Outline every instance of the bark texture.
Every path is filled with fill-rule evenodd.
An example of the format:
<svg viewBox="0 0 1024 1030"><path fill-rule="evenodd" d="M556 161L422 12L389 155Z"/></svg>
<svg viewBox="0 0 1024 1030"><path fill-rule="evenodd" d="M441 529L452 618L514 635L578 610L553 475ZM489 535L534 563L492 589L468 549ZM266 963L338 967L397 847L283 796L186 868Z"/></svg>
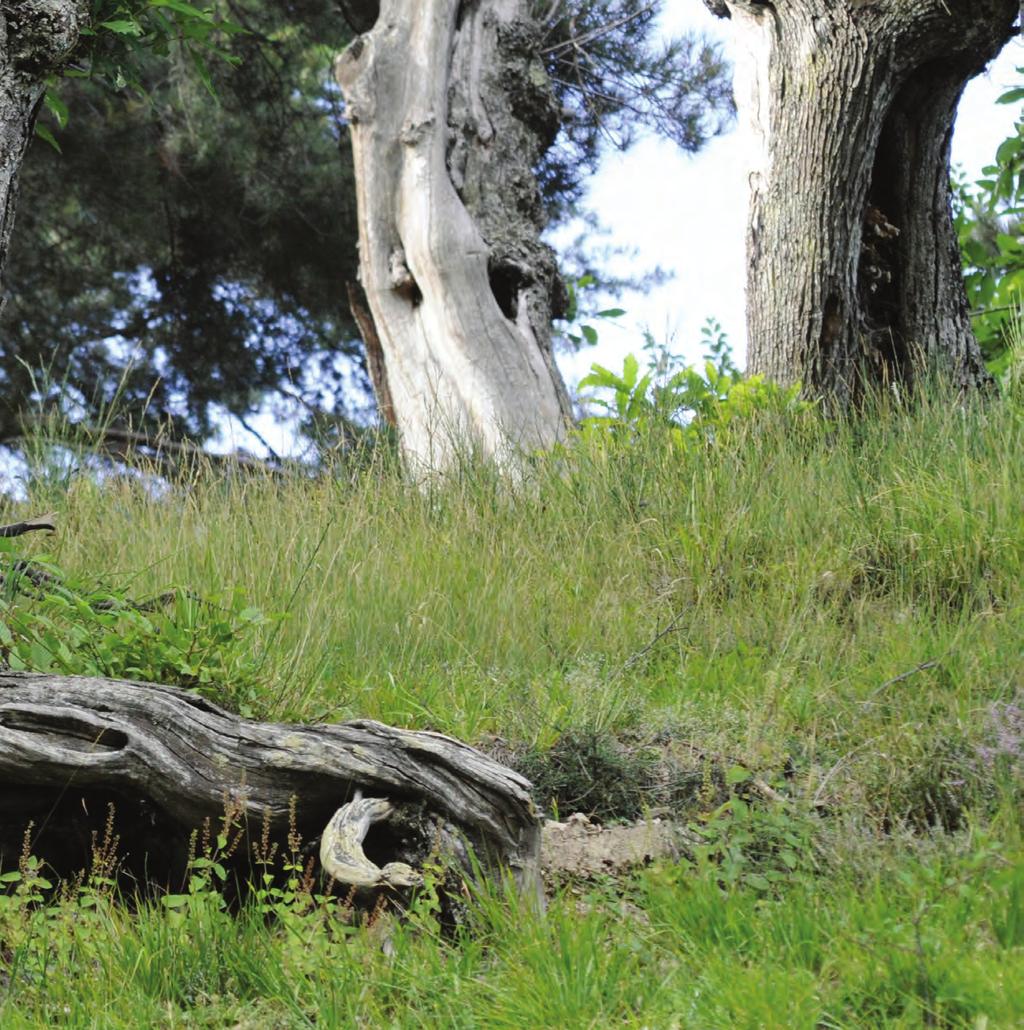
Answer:
<svg viewBox="0 0 1024 1030"><path fill-rule="evenodd" d="M7 260L16 207L18 174L33 133L37 114L44 94L46 78L62 64L78 41L80 31L87 21L88 9L83 0L0 0L0 312L3 306L2 279Z"/></svg>
<svg viewBox="0 0 1024 1030"><path fill-rule="evenodd" d="M93 808L92 831L109 799L136 822L121 829L141 853L133 856L140 868L155 868L207 818L216 823L230 807L259 839L265 817L273 833L287 832L292 803L304 837L318 837L341 805L368 793L378 799L369 840L357 835L369 858L380 867L396 861L416 868L438 848L468 867L467 841L488 869L509 868L526 891L539 891L540 822L525 779L470 747L438 733L405 731L367 720L312 726L260 723L236 717L205 700L173 688L127 681L0 672L0 867L16 866L25 819L34 817L51 835L38 852L52 862L50 850L79 846L78 860L88 860L89 834L80 826L83 809Z"/></svg>
<svg viewBox="0 0 1024 1030"><path fill-rule="evenodd" d="M747 311L751 369L785 383L801 379L810 394L830 397L840 406L857 401L866 385L912 384L930 369L964 389L986 384L989 379L971 329L950 205L949 154L956 108L966 82L982 70L1013 34L1019 0L704 0L714 13L731 19L743 56L736 61L736 103L759 145L750 176Z"/></svg>
<svg viewBox="0 0 1024 1030"><path fill-rule="evenodd" d="M361 277L383 352L387 382L404 452L414 467L429 469L448 465L459 446L479 446L487 455L502 456L507 448L547 446L560 438L572 409L551 353L550 322L564 295L553 252L539 240L544 221L533 167L558 130L558 113L545 72L527 0L420 0L381 0L371 30L357 38L336 62L336 77L345 95L354 155L360 230Z"/></svg>

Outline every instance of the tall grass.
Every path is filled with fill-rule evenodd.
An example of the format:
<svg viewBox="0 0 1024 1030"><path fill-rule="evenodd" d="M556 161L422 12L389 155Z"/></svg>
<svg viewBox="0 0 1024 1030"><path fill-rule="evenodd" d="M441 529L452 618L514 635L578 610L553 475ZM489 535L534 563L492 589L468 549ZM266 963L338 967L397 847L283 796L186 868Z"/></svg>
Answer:
<svg viewBox="0 0 1024 1030"><path fill-rule="evenodd" d="M63 528L55 541L37 541L70 573L125 585L141 597L178 584L205 596L241 590L252 604L286 617L263 641L268 689L261 715L291 719L366 715L476 738L489 732L542 743L580 724L611 728L710 717L715 731L746 752L791 734L863 739L887 728L892 706L930 716L935 705L966 721L973 705L1009 695L1020 677L1024 470L1021 415L1008 404L970 407L937 400L908 412L889 408L861 421L795 433L792 425L750 427L721 445L679 452L653 438L612 450L592 442L556 458L542 459L514 486L477 465L423 488L403 482L386 463L356 477L215 476L200 469L171 491L147 491L132 477L31 483L27 510L56 508ZM874 695L880 684L930 659L940 664ZM644 650L671 621L672 632Z"/></svg>
<svg viewBox="0 0 1024 1030"><path fill-rule="evenodd" d="M61 531L54 541L32 541L76 577L130 586L137 597L180 585L206 597L241 590L252 604L285 617L256 638L265 690L256 705L258 717L302 720L371 717L482 741L494 735L541 751L572 731L690 742L702 753L750 768L796 800L825 834L817 862L769 892L723 881L715 866L658 869L610 895L557 898L543 921L517 913L501 897L481 898L479 933L453 948L412 927L398 927L393 960L372 944L320 934L303 943L244 919L174 929L162 912L108 912L109 932L55 952L41 981L5 974L0 943L0 1020L5 1025L179 1025L184 1013L210 1009L210 1025L667 1026L1012 1026L1024 1017L1019 757L1004 718L1024 686L1024 416L1013 402L966 402L936 393L910 406L882 400L868 416L837 424L808 419L750 421L713 442L680 451L653 431L627 447L584 439L557 455L538 456L513 483L470 461L442 480L410 485L384 459L319 477L191 472L166 490L144 490L137 476L37 478L23 510L58 510Z"/></svg>

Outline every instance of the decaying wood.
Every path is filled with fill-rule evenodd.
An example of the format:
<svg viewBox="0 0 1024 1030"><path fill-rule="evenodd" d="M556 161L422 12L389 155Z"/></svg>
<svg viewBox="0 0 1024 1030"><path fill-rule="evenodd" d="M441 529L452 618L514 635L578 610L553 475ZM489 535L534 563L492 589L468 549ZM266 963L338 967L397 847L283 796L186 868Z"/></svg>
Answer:
<svg viewBox="0 0 1024 1030"><path fill-rule="evenodd" d="M525 892L539 890L540 822L525 779L465 744L437 733L405 731L368 720L316 726L263 723L237 717L204 699L171 687L117 680L0 671L0 865L16 864L21 831L28 818L52 820L61 802L78 814L77 796L86 808L99 796L114 798L158 830L143 836L150 864L206 820L218 821L229 807L257 839L265 822L276 835L288 831L290 807L306 840L319 837L340 806L366 795L373 812L349 810L343 831L367 849L365 857L375 868L403 862L414 869L438 850L469 864L467 844L487 870L509 869ZM360 834L350 830L366 814ZM51 839L59 838L60 828L49 826Z"/></svg>
<svg viewBox="0 0 1024 1030"><path fill-rule="evenodd" d="M113 426L97 427L79 424L72 427L67 436L55 438L54 442L65 443L76 451L80 449L117 465L130 465L150 471L171 481L179 481L192 470L212 467L230 473L234 471L278 476L285 462L273 455L263 460L240 449L222 454L213 453L186 439L174 439L161 432L153 434ZM46 428L30 419L24 419L21 432L3 438L0 443L17 448L22 447L36 432ZM301 398L288 394L297 400Z"/></svg>
<svg viewBox="0 0 1024 1030"><path fill-rule="evenodd" d="M153 437L146 433L111 426L84 431L95 448L115 461L128 462L142 458L153 463L162 475L170 477L178 476L189 467L208 465L226 469L234 469L274 474L278 471L270 461L265 461L238 450L224 454L214 454L187 440L176 440L163 435Z"/></svg>
<svg viewBox="0 0 1024 1030"><path fill-rule="evenodd" d="M367 304L365 294L361 286L356 282L349 281L346 285L350 311L359 329L364 345L368 370L382 420L389 426L396 427L397 423L394 404L388 383L384 353L372 314Z"/></svg>
<svg viewBox="0 0 1024 1030"><path fill-rule="evenodd" d="M361 279L383 353L388 391L404 454L415 470L449 465L463 445L500 458L516 447L540 448L558 441L572 415L569 399L551 354L550 323L563 291L552 250L540 241L544 218L533 168L557 131L559 110L538 53L540 45L528 0L484 0L470 5L453 0L386 0L362 9L357 23L373 26L336 60L335 74L346 100L357 188Z"/></svg>
<svg viewBox="0 0 1024 1030"><path fill-rule="evenodd" d="M363 798L358 796L338 809L325 829L321 839L320 858L324 870L337 881L351 886L369 888L381 886L406 887L422 884L422 876L405 862L388 862L382 868L368 859L363 848L363 844L372 825L390 818L395 811L389 800L378 798Z"/></svg>

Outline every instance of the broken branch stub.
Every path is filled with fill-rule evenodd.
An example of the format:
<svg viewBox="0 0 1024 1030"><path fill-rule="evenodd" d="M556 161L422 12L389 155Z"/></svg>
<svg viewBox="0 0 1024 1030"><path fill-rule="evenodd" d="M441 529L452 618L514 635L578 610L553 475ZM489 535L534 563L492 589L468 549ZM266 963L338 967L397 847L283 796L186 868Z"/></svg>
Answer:
<svg viewBox="0 0 1024 1030"><path fill-rule="evenodd" d="M56 513L49 513L44 515L20 522L0 526L0 538L9 538L19 536L33 531L44 530L55 533L56 528L55 523Z"/></svg>
<svg viewBox="0 0 1024 1030"><path fill-rule="evenodd" d="M119 828L137 867L148 868L194 829L222 818L227 807L237 812L251 839L258 838L265 819L273 833L287 832L292 806L303 838L324 837L325 870L343 882L359 886L409 886L417 880L416 868L438 851L470 872L470 848L489 874L507 869L524 892L539 892L540 821L532 801L528 781L469 746L442 734L402 730L369 720L313 726L256 722L233 715L202 698L168 686L108 679L0 672L0 868L16 864L26 822L47 819L48 840L73 851L82 837L81 868L88 860L88 834L62 828L61 819L75 820L98 799L116 798L139 825ZM37 852L50 859L42 843Z"/></svg>
<svg viewBox="0 0 1024 1030"><path fill-rule="evenodd" d="M395 810L387 799L358 797L339 809L328 824L321 838L320 857L323 868L336 881L350 886L371 888L380 886L409 887L422 884L422 876L405 862L389 862L382 869L367 858L362 846L371 825L387 819Z"/></svg>

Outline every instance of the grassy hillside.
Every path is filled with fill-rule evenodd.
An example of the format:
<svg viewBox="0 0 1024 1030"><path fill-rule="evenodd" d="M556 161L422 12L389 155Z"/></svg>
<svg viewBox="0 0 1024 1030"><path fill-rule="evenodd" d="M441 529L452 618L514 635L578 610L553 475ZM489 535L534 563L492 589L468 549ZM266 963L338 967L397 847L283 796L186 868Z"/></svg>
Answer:
<svg viewBox="0 0 1024 1030"><path fill-rule="evenodd" d="M601 810L612 817L653 805L701 828L707 843L690 862L557 894L544 919L522 912L498 891L478 899L475 932L455 945L439 942L426 902L384 955L370 930L352 934L295 901L281 920L225 914L212 887L175 911L157 905L131 915L101 898L32 910L24 876L0 911L0 1022L5 1026L250 1026L317 1025L802 1027L1015 1026L1024 1021L1024 873L1021 841L1024 752L1024 414L1006 401L975 407L938 397L909 412L882 407L869 418L841 426L803 417L749 422L680 451L654 432L628 444L588 440L536 463L512 486L471 461L446 481L411 487L382 459L329 478L195 475L159 496L130 478L36 476L24 513L56 508L62 529L55 540L22 543L20 553L44 550L76 582L122 586L139 598L177 586L272 616L248 628L235 670L207 692L260 718L334 721L361 715L450 733L500 751L536 776L542 805ZM754 775L791 800L768 803L745 788ZM30 619L33 602L20 597L7 610Z"/></svg>

